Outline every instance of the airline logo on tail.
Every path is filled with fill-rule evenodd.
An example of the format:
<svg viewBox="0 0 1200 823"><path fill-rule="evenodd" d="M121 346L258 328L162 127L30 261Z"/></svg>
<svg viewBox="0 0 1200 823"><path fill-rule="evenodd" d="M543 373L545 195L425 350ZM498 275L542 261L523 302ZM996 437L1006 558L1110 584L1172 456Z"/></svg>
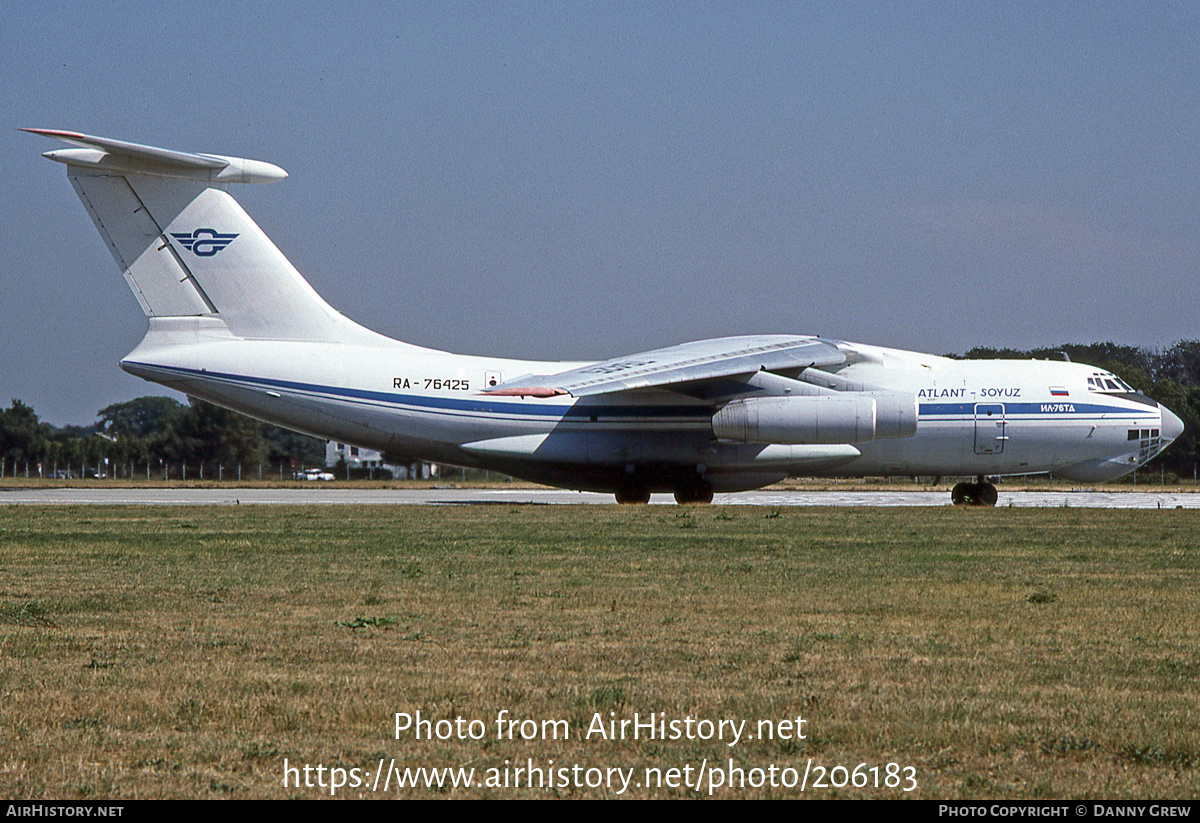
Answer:
<svg viewBox="0 0 1200 823"><path fill-rule="evenodd" d="M235 233L220 233L210 228L199 228L191 233L172 233L173 237L181 243L185 248L202 257L211 257L228 246L239 235Z"/></svg>

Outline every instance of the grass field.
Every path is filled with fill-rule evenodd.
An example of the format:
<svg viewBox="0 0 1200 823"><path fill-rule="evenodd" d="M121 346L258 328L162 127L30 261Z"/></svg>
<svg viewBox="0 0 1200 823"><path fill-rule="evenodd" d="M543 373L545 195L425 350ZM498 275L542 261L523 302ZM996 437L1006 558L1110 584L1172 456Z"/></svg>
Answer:
<svg viewBox="0 0 1200 823"><path fill-rule="evenodd" d="M457 507L0 507L0 795L11 798L256 797L323 796L328 790L283 787L283 763L364 768L463 765L481 770L528 762L637 770L735 763L743 769L911 765L920 798L1175 798L1200 796L1200 513L1194 510L956 509L799 509L505 505ZM607 740L581 737L597 711L607 721L654 713L719 721L805 718L804 740ZM394 714L419 711L428 719L481 719L488 731L482 740L422 740L394 735ZM606 788L381 789L374 796L610 796ZM519 719L569 721L570 739L498 740L494 722L500 709ZM899 788L809 788L806 797L899 797ZM799 788L718 788L720 797L798 796ZM634 786L625 796L693 796L688 788ZM344 788L338 796L373 795Z"/></svg>

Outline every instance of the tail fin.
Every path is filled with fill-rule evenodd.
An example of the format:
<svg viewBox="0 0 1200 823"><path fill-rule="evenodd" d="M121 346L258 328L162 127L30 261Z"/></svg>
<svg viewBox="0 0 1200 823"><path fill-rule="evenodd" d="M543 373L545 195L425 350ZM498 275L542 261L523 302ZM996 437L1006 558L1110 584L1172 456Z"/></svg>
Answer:
<svg viewBox="0 0 1200 823"><path fill-rule="evenodd" d="M80 147L46 152L45 157L66 164L69 179L126 278L147 317L216 317L237 337L304 340L335 340L364 329L336 312L316 292L225 189L231 182L272 182L284 179L287 173L270 163L215 155L183 153L70 132L26 129Z"/></svg>

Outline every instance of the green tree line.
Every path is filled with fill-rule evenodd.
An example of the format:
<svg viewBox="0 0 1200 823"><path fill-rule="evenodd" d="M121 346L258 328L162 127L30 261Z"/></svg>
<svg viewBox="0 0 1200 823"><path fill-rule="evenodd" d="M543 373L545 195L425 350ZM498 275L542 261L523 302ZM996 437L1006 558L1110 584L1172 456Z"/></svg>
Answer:
<svg viewBox="0 0 1200 823"><path fill-rule="evenodd" d="M161 477L164 471L177 478L186 464L190 477L195 477L206 466L206 477L216 477L220 466L232 478L240 465L246 472L256 472L259 466L324 465L324 441L266 424L195 398L186 405L168 397L148 396L106 407L98 412L98 421L88 426L56 426L40 421L34 409L15 398L8 409L0 409L0 454L6 475L29 473L37 477L39 463L42 475L49 477L56 470L79 476L99 472L107 474Z"/></svg>

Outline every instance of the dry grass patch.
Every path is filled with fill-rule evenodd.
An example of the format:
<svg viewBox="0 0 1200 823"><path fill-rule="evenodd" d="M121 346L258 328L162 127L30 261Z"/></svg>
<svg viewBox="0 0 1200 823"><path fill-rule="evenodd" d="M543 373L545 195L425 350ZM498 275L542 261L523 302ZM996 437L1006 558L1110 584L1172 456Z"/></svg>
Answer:
<svg viewBox="0 0 1200 823"><path fill-rule="evenodd" d="M490 767L527 759L640 769L735 760L744 767L898 763L917 767L920 797L1180 797L1200 792L1200 639L1194 629L1200 513L1192 511L820 509L510 506L452 507L0 507L0 792L10 797L282 797L320 794L281 786L283 761L372 769L381 757L406 765ZM595 711L620 719L655 712L717 720L806 717L808 740L747 740L732 749L718 742L580 740ZM418 711L431 718L479 718L490 725L484 741L393 740L393 713ZM570 720L571 740L496 741L491 723L501 708L518 718ZM843 790L818 796L895 796L895 790ZM530 791L471 789L470 796L528 796ZM738 796L788 795L796 791L762 789Z"/></svg>

